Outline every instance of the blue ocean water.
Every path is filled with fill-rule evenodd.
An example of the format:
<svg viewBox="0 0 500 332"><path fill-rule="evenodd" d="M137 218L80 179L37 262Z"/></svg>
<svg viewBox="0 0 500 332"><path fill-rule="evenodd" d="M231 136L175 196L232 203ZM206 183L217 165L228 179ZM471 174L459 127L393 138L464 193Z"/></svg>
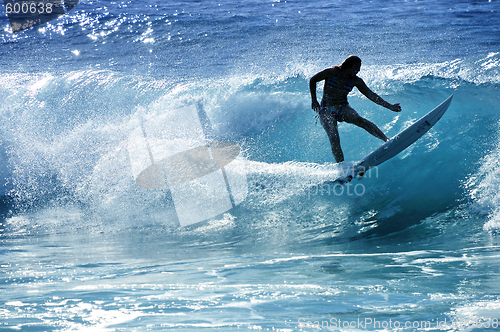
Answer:
<svg viewBox="0 0 500 332"><path fill-rule="evenodd" d="M500 308L500 170L500 5L498 1L282 1L278 0L218 1L82 1L70 13L46 24L13 35L6 15L1 15L0 60L0 194L0 331L150 331L179 330L354 331L375 330L480 331L497 330ZM127 141L140 121L155 121L192 102L200 104L212 124L214 137L240 145L248 189L244 202L220 215L192 225L180 228L169 191L139 189L132 174ZM344 187L324 186L331 177L333 159L326 135L310 109L309 78L322 69L338 64L350 54L357 54L364 62L359 76L389 103L401 103L403 111L397 114L373 104L354 90L349 103L361 114L377 124L390 138L454 93L450 109L435 127L406 151ZM359 160L380 145L380 141L353 125L338 125L346 160Z"/></svg>

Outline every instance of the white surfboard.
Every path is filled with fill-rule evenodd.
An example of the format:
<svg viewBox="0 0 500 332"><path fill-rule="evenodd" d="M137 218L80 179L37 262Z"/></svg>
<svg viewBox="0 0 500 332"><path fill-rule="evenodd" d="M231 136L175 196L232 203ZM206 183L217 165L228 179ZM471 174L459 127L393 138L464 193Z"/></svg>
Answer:
<svg viewBox="0 0 500 332"><path fill-rule="evenodd" d="M453 94L434 109L385 143L360 161L354 164L352 174L349 178L364 174L368 170L379 165L384 162L390 159L404 150L425 134L428 130L438 122L444 114L451 103ZM338 179L342 182L346 182L342 179Z"/></svg>

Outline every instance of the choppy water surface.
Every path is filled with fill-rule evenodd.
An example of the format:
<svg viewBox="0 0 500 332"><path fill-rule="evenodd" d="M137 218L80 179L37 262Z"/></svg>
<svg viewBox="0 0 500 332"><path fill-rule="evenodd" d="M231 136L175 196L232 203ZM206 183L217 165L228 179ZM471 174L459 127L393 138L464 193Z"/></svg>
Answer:
<svg viewBox="0 0 500 332"><path fill-rule="evenodd" d="M97 331L228 330L245 329L290 331L337 330L473 331L496 330L499 316L499 199L498 190L499 122L499 6L497 2L441 1L307 2L258 0L242 2L120 2L82 1L68 14L37 28L12 34L6 17L1 19L0 134L1 215L0 224L0 331ZM232 171L245 176L247 188L244 200L216 217L180 228L174 195L169 189L147 190L136 186L130 151L130 134L143 124L155 124L155 134L171 131L169 116L193 102L202 109L211 126L210 139L238 144L243 151ZM310 108L308 78L326 67L339 63L351 53L364 59L360 76L387 101L401 103L404 112L396 114L375 105L355 91L349 98L352 106L391 137L454 93L450 109L429 133L401 154L343 188L328 185L335 168L326 136ZM359 160L381 143L354 125L338 125L346 160Z"/></svg>

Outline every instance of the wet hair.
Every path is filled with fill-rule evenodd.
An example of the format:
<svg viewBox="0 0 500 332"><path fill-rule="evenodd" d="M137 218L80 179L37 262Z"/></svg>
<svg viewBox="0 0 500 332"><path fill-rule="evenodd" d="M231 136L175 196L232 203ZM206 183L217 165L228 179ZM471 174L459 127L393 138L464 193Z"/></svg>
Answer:
<svg viewBox="0 0 500 332"><path fill-rule="evenodd" d="M361 66L361 60L358 56L354 55L351 55L344 60L340 66L341 70L350 68L356 64L360 64Z"/></svg>

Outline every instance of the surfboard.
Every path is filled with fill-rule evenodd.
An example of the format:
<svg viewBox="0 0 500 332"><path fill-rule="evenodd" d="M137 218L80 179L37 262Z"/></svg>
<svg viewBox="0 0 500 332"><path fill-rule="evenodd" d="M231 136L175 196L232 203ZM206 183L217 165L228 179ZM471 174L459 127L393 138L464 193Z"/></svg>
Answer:
<svg viewBox="0 0 500 332"><path fill-rule="evenodd" d="M352 172L347 179L338 179L339 182L349 182L353 177L360 176L362 177L366 171L379 165L395 156L403 151L426 133L438 122L447 110L451 103L453 96L453 94L435 108L408 127L393 137L388 141L368 155L360 161L353 164Z"/></svg>

